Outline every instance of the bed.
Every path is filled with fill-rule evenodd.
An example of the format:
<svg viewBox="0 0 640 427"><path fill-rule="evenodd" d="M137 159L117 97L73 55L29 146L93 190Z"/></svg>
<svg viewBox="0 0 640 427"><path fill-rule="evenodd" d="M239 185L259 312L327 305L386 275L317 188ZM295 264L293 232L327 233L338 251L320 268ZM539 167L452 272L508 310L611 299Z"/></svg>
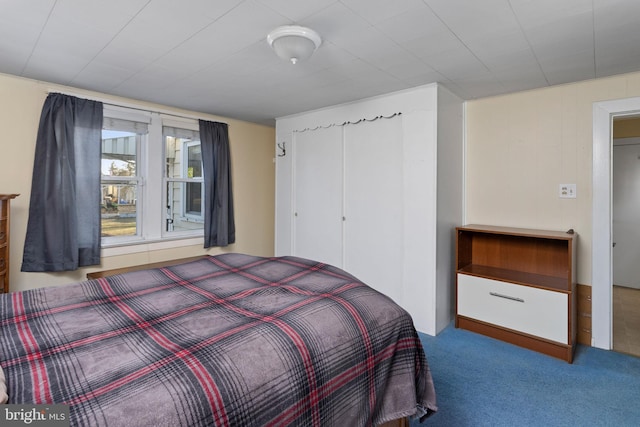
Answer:
<svg viewBox="0 0 640 427"><path fill-rule="evenodd" d="M389 299L336 267L295 257L258 257L233 252L170 266L134 271L68 285L0 294L0 366L5 377L9 404L68 404L72 426L277 426L372 426L412 416L425 418L437 410L433 382L425 355L409 314Z"/></svg>

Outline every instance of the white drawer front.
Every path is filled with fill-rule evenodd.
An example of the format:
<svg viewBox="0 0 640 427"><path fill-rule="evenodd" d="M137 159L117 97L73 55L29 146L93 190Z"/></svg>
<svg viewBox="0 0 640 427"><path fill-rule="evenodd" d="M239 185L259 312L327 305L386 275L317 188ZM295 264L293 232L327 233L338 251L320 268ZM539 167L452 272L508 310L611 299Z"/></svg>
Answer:
<svg viewBox="0 0 640 427"><path fill-rule="evenodd" d="M543 338L566 344L568 343L568 295L560 292L550 291L462 274L458 274L458 314Z"/></svg>

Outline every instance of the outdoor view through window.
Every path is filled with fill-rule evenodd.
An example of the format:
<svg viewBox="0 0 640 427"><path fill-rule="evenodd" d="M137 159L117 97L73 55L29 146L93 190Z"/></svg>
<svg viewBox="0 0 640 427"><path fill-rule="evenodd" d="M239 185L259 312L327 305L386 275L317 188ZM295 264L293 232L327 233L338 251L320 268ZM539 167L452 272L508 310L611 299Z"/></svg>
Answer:
<svg viewBox="0 0 640 427"><path fill-rule="evenodd" d="M124 131L102 130L102 147L101 170L102 175L101 190L101 224L103 237L114 236L134 236L138 235L137 214L137 197L139 182L137 167L138 147L138 134Z"/></svg>
<svg viewBox="0 0 640 427"><path fill-rule="evenodd" d="M203 203L204 190L202 180L203 175L201 149L199 138L199 132L168 127L164 127L165 140L166 188L167 211L166 222L166 232L177 232L193 230L203 230L204 226Z"/></svg>
<svg viewBox="0 0 640 427"><path fill-rule="evenodd" d="M102 132L101 187L101 217L102 237L108 239L109 243L143 240L151 236L173 237L198 235L204 228L203 198L204 192L201 147L198 131L170 126L162 126L164 144L157 144L148 140L149 133L147 125L123 120L109 119ZM148 148L150 159L161 159L155 153L164 148L164 161L163 176L147 176L140 166L144 161L145 152L144 147ZM153 206L147 206L142 190L143 178L148 184L147 192L153 192ZM162 208L162 217L161 230L150 225L149 215L157 215Z"/></svg>

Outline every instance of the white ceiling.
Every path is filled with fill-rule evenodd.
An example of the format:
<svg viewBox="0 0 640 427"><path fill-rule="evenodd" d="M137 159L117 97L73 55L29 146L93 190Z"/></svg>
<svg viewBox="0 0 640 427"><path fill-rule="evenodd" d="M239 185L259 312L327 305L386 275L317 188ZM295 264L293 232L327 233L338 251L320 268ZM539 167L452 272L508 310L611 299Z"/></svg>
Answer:
<svg viewBox="0 0 640 427"><path fill-rule="evenodd" d="M274 118L439 81L465 100L640 70L640 0L221 0L0 0L0 72L269 125L275 124ZM276 57L265 38L274 27L291 24L307 26L319 32L324 42L309 61L294 66Z"/></svg>

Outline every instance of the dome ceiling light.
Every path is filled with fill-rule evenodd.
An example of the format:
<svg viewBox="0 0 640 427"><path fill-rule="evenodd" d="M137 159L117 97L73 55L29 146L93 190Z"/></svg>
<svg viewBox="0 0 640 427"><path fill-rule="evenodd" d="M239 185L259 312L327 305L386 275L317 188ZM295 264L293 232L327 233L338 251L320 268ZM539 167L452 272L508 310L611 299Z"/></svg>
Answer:
<svg viewBox="0 0 640 427"><path fill-rule="evenodd" d="M282 26L275 29L266 37L269 44L280 58L290 61L293 64L307 60L321 44L322 41L318 33L311 29L299 26Z"/></svg>

